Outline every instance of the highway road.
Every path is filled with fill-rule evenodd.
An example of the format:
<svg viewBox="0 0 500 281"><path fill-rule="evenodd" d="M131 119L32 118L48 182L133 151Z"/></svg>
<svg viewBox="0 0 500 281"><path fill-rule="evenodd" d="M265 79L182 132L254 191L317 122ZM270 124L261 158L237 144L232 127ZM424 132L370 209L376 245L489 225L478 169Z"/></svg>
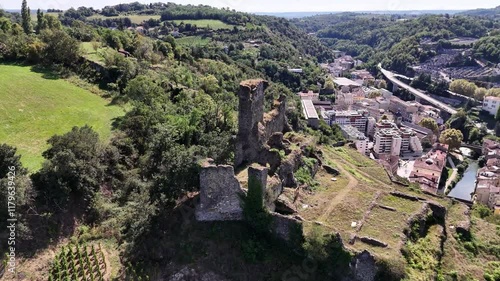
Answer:
<svg viewBox="0 0 500 281"><path fill-rule="evenodd" d="M414 88L397 79L395 76L395 74L389 71L382 68L381 64L377 65L385 77L391 81L391 82L399 87L403 88L407 90L417 97L421 99L425 100L439 109L443 110L451 114L453 114L457 113L457 110L446 104L433 98Z"/></svg>

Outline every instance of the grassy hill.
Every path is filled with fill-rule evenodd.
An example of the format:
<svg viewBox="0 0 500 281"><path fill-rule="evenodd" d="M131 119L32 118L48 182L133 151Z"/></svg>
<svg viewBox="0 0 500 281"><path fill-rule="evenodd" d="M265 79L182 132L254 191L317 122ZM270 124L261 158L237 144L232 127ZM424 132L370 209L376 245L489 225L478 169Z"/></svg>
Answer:
<svg viewBox="0 0 500 281"><path fill-rule="evenodd" d="M39 73L28 67L8 65L0 65L0 124L0 142L9 144L17 147L23 163L27 167L32 171L40 168L43 160L42 153L47 147L46 141L55 134L62 134L68 131L74 126L90 125L99 133L102 139L110 138L112 119L123 114L123 109L117 106L109 106L107 101L102 98L72 84L64 80L55 78L49 73Z"/></svg>
<svg viewBox="0 0 500 281"><path fill-rule="evenodd" d="M138 14L124 15L116 16L106 17L102 15L98 15L98 14L90 17L87 19L107 19L126 18L126 17L130 18L131 22L135 24L141 24L141 23L150 19L160 19L160 15L136 15Z"/></svg>
<svg viewBox="0 0 500 281"><path fill-rule="evenodd" d="M174 20L172 21L179 25L180 23L195 25L198 27L205 28L209 27L215 30L224 29L233 29L234 25L227 24L219 20L203 19L201 20Z"/></svg>

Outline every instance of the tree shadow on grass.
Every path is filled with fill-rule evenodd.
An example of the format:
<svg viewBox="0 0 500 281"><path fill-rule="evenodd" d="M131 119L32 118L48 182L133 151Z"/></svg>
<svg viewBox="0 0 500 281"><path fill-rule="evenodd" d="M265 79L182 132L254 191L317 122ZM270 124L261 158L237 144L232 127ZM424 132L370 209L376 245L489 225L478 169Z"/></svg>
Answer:
<svg viewBox="0 0 500 281"><path fill-rule="evenodd" d="M56 80L65 78L64 70L62 67L56 66L49 68L43 66L37 65L31 67L31 71L40 74L42 74L42 78L50 80Z"/></svg>

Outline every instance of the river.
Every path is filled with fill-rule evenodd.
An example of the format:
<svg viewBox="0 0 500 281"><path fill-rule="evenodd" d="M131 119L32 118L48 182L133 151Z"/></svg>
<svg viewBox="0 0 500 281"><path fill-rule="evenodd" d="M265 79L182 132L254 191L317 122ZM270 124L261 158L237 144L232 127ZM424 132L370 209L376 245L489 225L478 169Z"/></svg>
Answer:
<svg viewBox="0 0 500 281"><path fill-rule="evenodd" d="M472 197L470 195L474 192L475 186L476 175L479 168L478 163L475 161L470 163L461 180L457 184L451 191L448 196L461 199L470 201Z"/></svg>

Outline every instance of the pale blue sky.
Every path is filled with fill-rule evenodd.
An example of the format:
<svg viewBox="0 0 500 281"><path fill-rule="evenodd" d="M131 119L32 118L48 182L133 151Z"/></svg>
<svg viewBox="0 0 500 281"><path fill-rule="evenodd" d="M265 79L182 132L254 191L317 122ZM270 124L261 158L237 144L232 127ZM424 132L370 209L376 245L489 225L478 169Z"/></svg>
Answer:
<svg viewBox="0 0 500 281"><path fill-rule="evenodd" d="M500 1L496 0L482 0L478 1L464 0L397 0L351 0L347 1L343 0L169 0L172 2L183 4L204 4L219 7L229 7L240 11L251 12L286 12L309 11L365 11L388 10L460 10L480 8L491 8L500 5ZM133 1L121 0L28 0L28 4L31 9L46 8L67 9L71 7L87 6L91 6L95 8L101 8L107 5L113 5L121 3L128 3ZM0 8L7 9L20 9L22 0L1 0L0 4ZM169 1L148 0L150 1L137 0L142 3L159 2L169 2Z"/></svg>

